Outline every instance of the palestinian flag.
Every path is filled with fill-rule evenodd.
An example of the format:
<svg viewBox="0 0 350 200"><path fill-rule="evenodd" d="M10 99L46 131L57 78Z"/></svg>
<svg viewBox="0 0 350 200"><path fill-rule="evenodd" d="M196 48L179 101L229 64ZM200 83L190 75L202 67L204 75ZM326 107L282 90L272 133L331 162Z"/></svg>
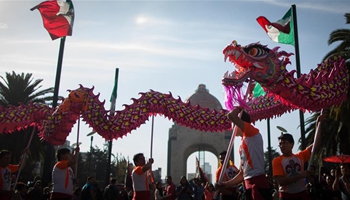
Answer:
<svg viewBox="0 0 350 200"><path fill-rule="evenodd" d="M286 14L281 19L276 22L271 22L266 18L263 16L258 17L257 20L258 22L272 40L276 42L286 44L290 44L294 46L294 31L292 13L292 9L290 8Z"/></svg>
<svg viewBox="0 0 350 200"><path fill-rule="evenodd" d="M62 0L48 0L50 1L45 1L36 6L29 10L34 11L32 10L38 9L42 17L44 26L45 28L49 33L53 41L54 40L63 37L72 35L72 30L74 19L74 10L72 2L68 0L65 2Z"/></svg>

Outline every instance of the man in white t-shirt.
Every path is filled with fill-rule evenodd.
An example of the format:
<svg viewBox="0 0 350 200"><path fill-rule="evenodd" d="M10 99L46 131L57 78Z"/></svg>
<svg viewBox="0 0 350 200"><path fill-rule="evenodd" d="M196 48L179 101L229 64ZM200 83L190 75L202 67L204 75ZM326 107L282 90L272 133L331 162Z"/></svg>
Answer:
<svg viewBox="0 0 350 200"><path fill-rule="evenodd" d="M73 195L74 177L74 173L71 167L77 162L77 160L79 152L79 146L77 146L73 155L71 153L69 149L67 148L63 148L58 150L57 153L57 158L58 162L55 165L52 172L52 177L53 187L52 192L50 198L50 200L71 200Z"/></svg>
<svg viewBox="0 0 350 200"><path fill-rule="evenodd" d="M139 154L134 155L133 162L134 160L135 167L132 172L133 188L134 193L133 196L133 200L150 200L151 196L149 186L150 182L148 177L147 175L147 171L150 170L152 165L154 161L153 158L149 158L148 163L146 163L144 155L141 153L137 153Z"/></svg>

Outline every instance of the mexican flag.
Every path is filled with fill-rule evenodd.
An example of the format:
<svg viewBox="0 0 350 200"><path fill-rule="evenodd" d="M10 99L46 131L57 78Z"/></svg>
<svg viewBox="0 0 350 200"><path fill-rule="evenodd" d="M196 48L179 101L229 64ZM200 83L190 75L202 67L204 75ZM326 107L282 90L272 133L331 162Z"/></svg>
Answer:
<svg viewBox="0 0 350 200"><path fill-rule="evenodd" d="M285 15L281 19L276 22L271 22L263 16L258 17L257 20L258 22L272 40L276 42L286 44L290 44L294 46L294 29L293 24L292 9L290 8Z"/></svg>
<svg viewBox="0 0 350 200"><path fill-rule="evenodd" d="M53 41L54 40L63 37L72 35L72 30L74 19L74 10L72 2L69 0L65 1L61 0L48 0L50 1L45 1L34 7L30 10L32 11L38 9L42 17L44 26L49 33Z"/></svg>

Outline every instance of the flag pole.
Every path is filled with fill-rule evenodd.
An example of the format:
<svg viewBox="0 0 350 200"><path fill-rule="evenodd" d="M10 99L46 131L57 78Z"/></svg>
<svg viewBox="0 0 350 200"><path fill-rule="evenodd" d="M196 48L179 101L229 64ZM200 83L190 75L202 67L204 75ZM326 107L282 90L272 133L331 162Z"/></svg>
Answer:
<svg viewBox="0 0 350 200"><path fill-rule="evenodd" d="M45 160L44 162L43 173L42 182L43 180L43 185L48 185L51 181L52 177L51 176L52 166L53 168L54 157L55 151L53 145L50 144L46 142ZM55 83L53 100L52 107L56 109L58 98L59 89L61 74L62 68L62 64L64 52L65 42L66 37L61 37L60 41L60 45L58 59L56 72L56 76Z"/></svg>
<svg viewBox="0 0 350 200"><path fill-rule="evenodd" d="M115 79L114 86L111 97L110 102L111 100L110 117L113 117L115 113L116 102L117 96L118 81L119 73L119 68L116 68L115 73ZM109 138L108 145L108 163L106 171L106 177L105 181L106 185L108 185L110 181L110 166L111 162L112 146L113 138Z"/></svg>
<svg viewBox="0 0 350 200"><path fill-rule="evenodd" d="M299 42L298 35L297 16L296 11L296 6L294 3L292 6L293 28L294 26L294 42L295 52L296 64L297 78L300 78L301 75L300 60ZM303 111L299 109L300 126L301 136L301 145L302 149L304 149L306 148L305 139L305 130L304 119L304 115Z"/></svg>

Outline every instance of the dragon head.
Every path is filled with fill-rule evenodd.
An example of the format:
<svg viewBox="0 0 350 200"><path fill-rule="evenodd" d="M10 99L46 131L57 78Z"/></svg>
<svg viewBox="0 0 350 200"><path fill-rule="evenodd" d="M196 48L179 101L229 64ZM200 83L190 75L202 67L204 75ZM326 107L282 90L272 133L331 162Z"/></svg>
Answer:
<svg viewBox="0 0 350 200"><path fill-rule="evenodd" d="M271 84L275 82L280 79L282 74L286 71L286 65L290 64L289 57L294 54L283 51L278 51L279 47L275 47L274 49L270 49L265 45L261 45L259 42L250 44L246 46L241 46L235 40L222 51L225 56L225 62L227 59L236 66L236 70L231 73L226 72L222 80L222 84L225 86L234 86L243 84L243 82L251 79L259 82L262 86Z"/></svg>

